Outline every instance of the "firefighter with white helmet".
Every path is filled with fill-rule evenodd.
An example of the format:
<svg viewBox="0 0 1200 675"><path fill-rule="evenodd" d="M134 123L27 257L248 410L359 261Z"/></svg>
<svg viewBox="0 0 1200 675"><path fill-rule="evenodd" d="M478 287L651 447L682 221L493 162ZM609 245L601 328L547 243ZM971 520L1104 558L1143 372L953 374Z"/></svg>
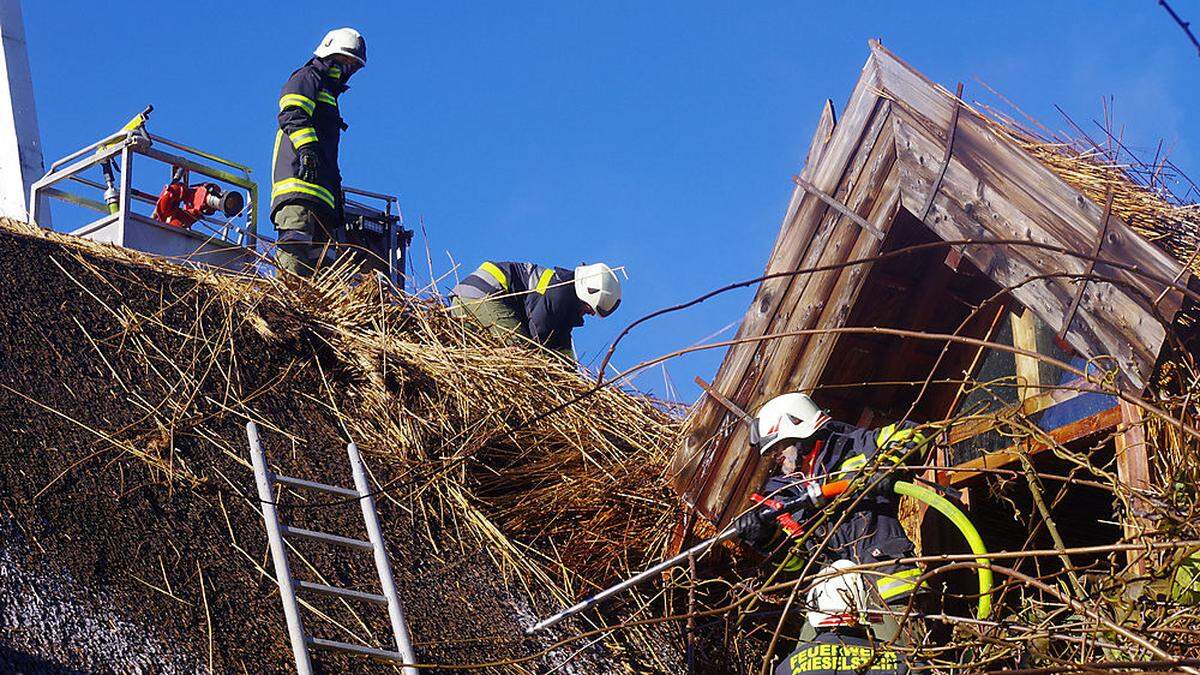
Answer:
<svg viewBox="0 0 1200 675"><path fill-rule="evenodd" d="M867 635L863 621L868 603L864 576L853 570L854 565L850 560L840 559L820 571L806 596L806 621L816 632L811 639L802 639L790 655L775 668L775 675L846 675L861 673L877 675L900 675L910 672L904 657L892 649Z"/></svg>
<svg viewBox="0 0 1200 675"><path fill-rule="evenodd" d="M575 358L571 337L572 329L583 325L585 315L591 314L606 317L616 310L621 300L621 284L614 270L604 263L584 264L571 269L541 266L531 263L485 261L471 274L464 278L451 290L451 313L458 317L470 316L511 344L528 344L529 338L574 364Z"/></svg>
<svg viewBox="0 0 1200 675"><path fill-rule="evenodd" d="M292 73L282 89L278 104L278 129L275 135L270 213L278 234L276 261L281 270L304 276L311 275L322 260L336 229L342 226L344 198L339 163L340 136L347 126L341 113L340 96L348 89L347 80L367 63L366 40L353 28L340 28L328 32L317 46L308 62Z"/></svg>
<svg viewBox="0 0 1200 675"><path fill-rule="evenodd" d="M925 438L912 424L891 424L879 429L866 429L836 421L807 395L795 391L774 398L761 407L751 426L750 441L775 469L760 493L783 502L810 491L812 486L852 478L860 471L882 472L865 482L875 485L871 492L846 501L848 513L835 513L804 538L803 549L788 556L782 564L787 572L801 569L804 557L814 557L824 564L844 558L856 564L886 562L914 556L914 547L898 520L899 497L891 490L898 464L927 444ZM898 637L903 645L917 642L922 628L914 621L897 622L895 618L905 616L922 569L914 565L895 563L873 569L879 573L870 577L870 597L877 607L887 606L882 623L874 628L878 638L887 641ZM782 548L779 523L763 519L764 509L751 508L734 522L741 540L763 553ZM792 521L802 522L813 513L791 513Z"/></svg>

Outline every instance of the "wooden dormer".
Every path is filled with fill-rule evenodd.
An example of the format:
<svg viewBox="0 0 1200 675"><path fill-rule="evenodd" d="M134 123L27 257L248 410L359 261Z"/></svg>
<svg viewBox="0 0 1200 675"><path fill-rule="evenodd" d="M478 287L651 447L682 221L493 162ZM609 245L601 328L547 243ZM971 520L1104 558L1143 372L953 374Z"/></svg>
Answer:
<svg viewBox="0 0 1200 675"><path fill-rule="evenodd" d="M1137 408L1086 380L1107 376L1123 395L1137 398L1150 381L1170 324L1180 309L1188 277L1180 263L1133 230L1104 200L1077 190L997 124L896 57L875 41L869 59L839 120L827 102L766 268L766 274L788 273L762 283L713 382L690 418L688 439L672 462L674 486L692 513L721 526L742 509L763 477L739 411L753 412L774 395L797 390L808 392L839 419L870 426L905 417L920 422L943 419L986 403L988 414L1020 412L1051 442L1068 443L1105 431L1115 435L1121 477L1134 484L1146 480L1144 443L1138 439ZM984 422L967 422L948 430L954 445L938 459L947 466L986 468L1016 457ZM962 384L993 372L998 376L985 392ZM960 469L940 477L944 482L962 483L971 473ZM910 334L957 334L962 340L930 339ZM929 385L912 384L933 372Z"/></svg>

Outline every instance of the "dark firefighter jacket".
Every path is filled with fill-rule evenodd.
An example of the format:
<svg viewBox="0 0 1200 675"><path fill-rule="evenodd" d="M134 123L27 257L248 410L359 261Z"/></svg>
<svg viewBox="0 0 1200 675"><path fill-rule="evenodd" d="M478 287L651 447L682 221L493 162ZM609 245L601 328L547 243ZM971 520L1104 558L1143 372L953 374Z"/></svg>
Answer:
<svg viewBox="0 0 1200 675"><path fill-rule="evenodd" d="M452 289L451 294L465 300L479 299L494 296L511 307L521 318L531 338L551 349L570 349L572 329L583 325L580 302L574 288L574 270L554 267L543 267L527 262L484 262L484 263Z"/></svg>
<svg viewBox="0 0 1200 675"><path fill-rule="evenodd" d="M796 649L775 668L775 675L904 675L910 672L901 655L885 646L872 643L865 635L847 634L829 631L818 634L812 641L799 643Z"/></svg>
<svg viewBox="0 0 1200 675"><path fill-rule="evenodd" d="M291 75L283 87L279 101L278 129L274 143L271 209L272 219L279 208L288 204L301 204L313 208L328 228L340 226L342 207L341 177L338 165L338 153L340 134L346 127L338 108L338 96L347 89L346 76L338 65L331 60L315 57ZM316 182L301 181L299 177L300 164L298 150L311 144L319 153L318 176Z"/></svg>
<svg viewBox="0 0 1200 675"><path fill-rule="evenodd" d="M829 564L838 559L845 559L858 564L881 562L914 556L914 547L898 520L899 496L889 489L876 489L856 502L850 513L837 524L842 514L834 513L809 534L805 541L809 554L817 552L828 535L828 543L819 552L819 563ZM830 431L828 438L814 448L811 458L799 458L801 465L808 460L812 468L804 467L804 473L820 477L821 482L852 478L854 472L872 464L883 446L886 450L883 461L904 454L903 442L920 437L913 429L890 425L874 431L835 421L829 421L827 427ZM863 575L875 587L881 600L890 605L905 601L914 589L913 580L921 574L920 568L910 564L886 566L878 569L883 575ZM761 493L782 501L800 496L802 492L794 476L775 476L768 480ZM812 514L802 511L792 515L799 523ZM761 549L766 548L768 542L747 542Z"/></svg>

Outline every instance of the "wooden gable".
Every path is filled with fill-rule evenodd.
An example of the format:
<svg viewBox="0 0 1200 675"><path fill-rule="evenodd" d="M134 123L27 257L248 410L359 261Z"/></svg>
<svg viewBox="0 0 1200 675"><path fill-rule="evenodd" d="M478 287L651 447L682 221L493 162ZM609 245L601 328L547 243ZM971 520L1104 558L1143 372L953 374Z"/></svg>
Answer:
<svg viewBox="0 0 1200 675"><path fill-rule="evenodd" d="M950 257L962 260L1044 323L1061 330L1064 340L1081 355L1110 359L1124 388L1141 391L1149 377L1165 336L1165 326L1180 308L1182 296L1171 284L1183 276L1182 266L1026 153L1018 144L954 95L930 81L874 41L870 56L841 119L835 121L831 103L826 104L766 269L767 274L818 269L763 281L736 335L746 341L730 347L711 387L721 396L706 396L692 413L687 441L675 457L672 476L683 500L708 519L722 524L742 507L758 479L757 459L747 446L747 430L737 411L753 411L775 394L817 387L836 353L853 345L847 325L851 315L877 299L860 295L877 262L845 263L873 258L893 245L895 223L903 219L922 225L943 241L990 242L955 246ZM942 265L925 263L920 281L932 288L945 281ZM1053 247L1136 266L1139 272L1064 254Z"/></svg>

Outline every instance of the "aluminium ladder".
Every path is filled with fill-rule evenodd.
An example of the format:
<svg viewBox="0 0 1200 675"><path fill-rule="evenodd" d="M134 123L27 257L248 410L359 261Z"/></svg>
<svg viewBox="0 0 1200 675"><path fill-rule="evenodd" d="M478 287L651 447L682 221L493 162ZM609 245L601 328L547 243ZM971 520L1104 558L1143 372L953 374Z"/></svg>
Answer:
<svg viewBox="0 0 1200 675"><path fill-rule="evenodd" d="M268 467L255 423L249 421L246 426L258 493L298 674L311 675L312 667L309 649L316 648L368 656L408 664L416 663L405 619L395 588L389 560L362 459L354 442L346 446L356 489L350 489L273 473ZM296 588L316 594L386 605L397 650L393 651L312 637L305 632ZM291 574L284 537L287 535L373 553L382 593L376 594L294 579ZM314 490L359 501L370 541L281 525L275 503L274 487L277 483ZM416 667L403 667L404 675L418 675Z"/></svg>

